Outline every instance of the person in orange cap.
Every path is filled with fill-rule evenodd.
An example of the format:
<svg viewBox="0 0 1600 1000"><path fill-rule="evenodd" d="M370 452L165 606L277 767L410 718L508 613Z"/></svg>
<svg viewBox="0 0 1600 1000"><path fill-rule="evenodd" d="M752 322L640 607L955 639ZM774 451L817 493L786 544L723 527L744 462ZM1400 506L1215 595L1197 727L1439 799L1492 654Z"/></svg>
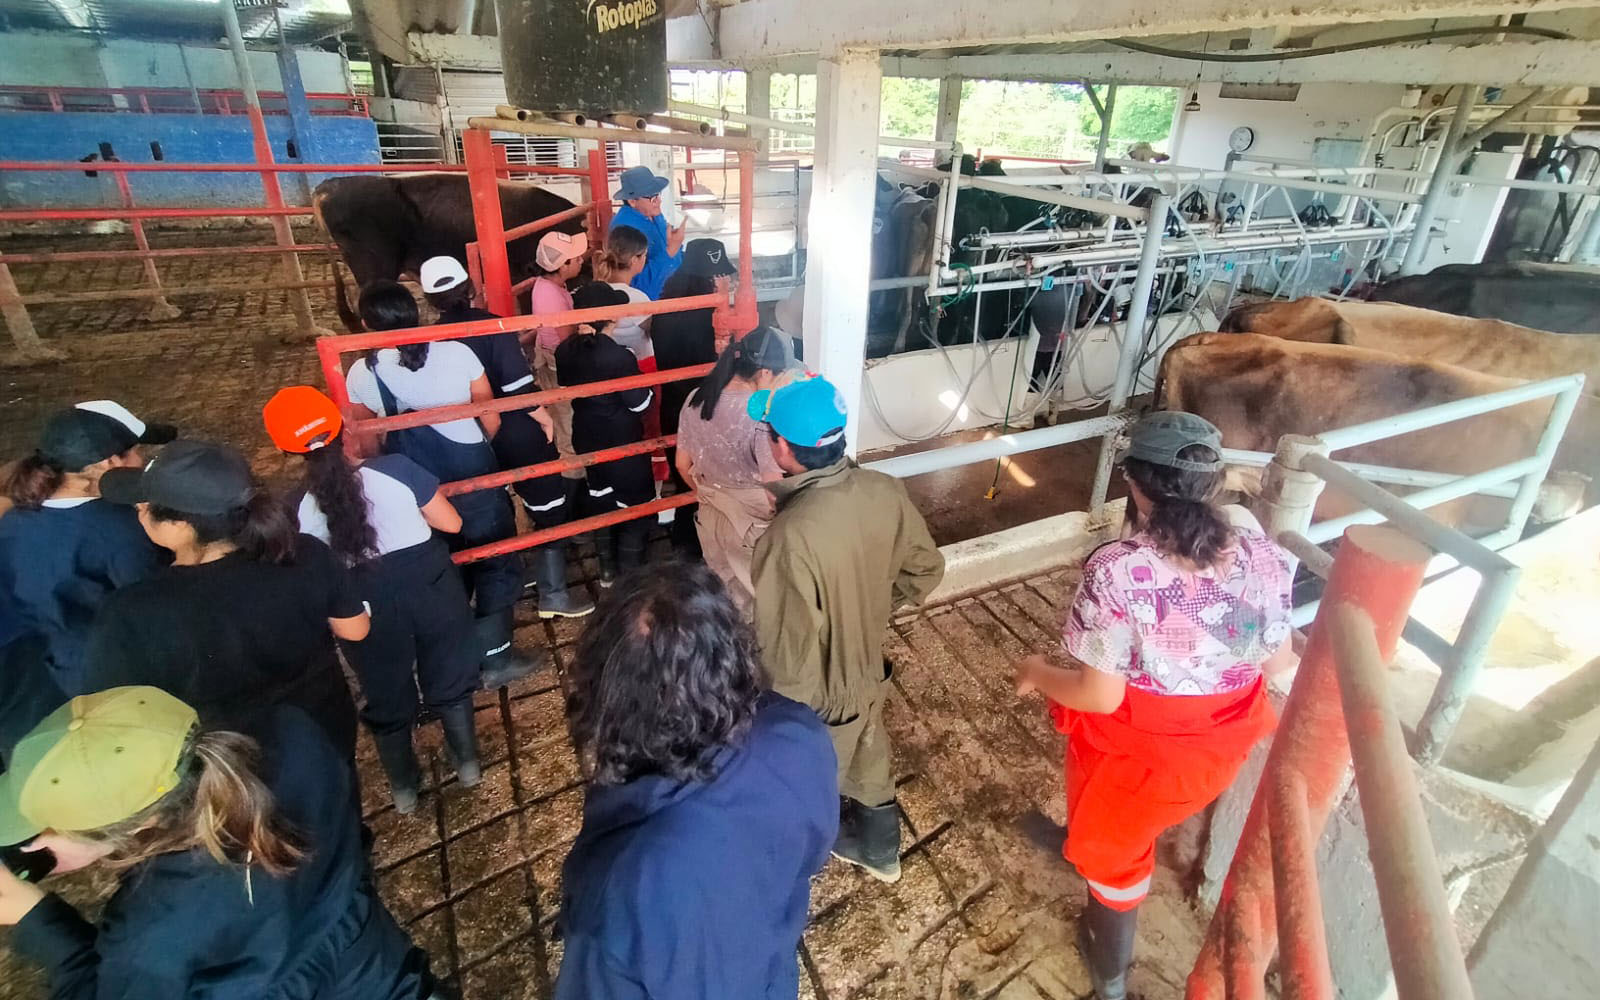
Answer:
<svg viewBox="0 0 1600 1000"><path fill-rule="evenodd" d="M1127 995L1126 976L1132 957L1137 910L1152 884L1155 840L1163 831L1202 810L1231 783L1252 748L1276 724L1262 675L1291 665L1290 586L1293 579L1288 556L1260 531L1232 526L1214 502L1224 480L1220 432L1201 417L1165 411L1147 416L1133 427L1120 467L1129 487L1131 534L1091 553L1063 630L1060 667L1041 654L1026 658L1017 668L1017 693L1042 692L1051 702L1051 715L1067 740L1067 830L1063 853L1088 883L1089 895L1078 936L1099 1000L1121 1000Z"/></svg>
<svg viewBox="0 0 1600 1000"><path fill-rule="evenodd" d="M346 658L356 673L366 700L360 716L372 735L398 812L409 815L418 804L421 775L411 738L421 700L439 719L462 786L473 787L482 781L472 701L479 679L473 615L461 577L437 531L453 535L461 529L462 517L440 489L440 480L403 454L387 454L353 465L346 455L341 413L330 398L311 386L290 386L276 393L262 411L267 432L280 451L304 456L307 477L295 510L300 531L326 543L351 572L358 593L371 610L372 627L364 641L340 643Z"/></svg>

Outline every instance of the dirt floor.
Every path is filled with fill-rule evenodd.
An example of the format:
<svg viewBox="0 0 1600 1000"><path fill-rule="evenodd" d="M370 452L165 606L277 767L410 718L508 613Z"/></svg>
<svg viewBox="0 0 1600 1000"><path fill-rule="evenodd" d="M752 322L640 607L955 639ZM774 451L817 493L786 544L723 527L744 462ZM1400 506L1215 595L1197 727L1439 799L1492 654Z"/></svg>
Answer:
<svg viewBox="0 0 1600 1000"><path fill-rule="evenodd" d="M832 862L813 884L812 920L801 947L802 996L824 998L982 998L1076 1000L1090 991L1087 975L1070 939L1085 887L1058 855L1063 798L1059 742L1036 698L1018 702L1008 684L1013 660L1052 643L1075 579L1064 571L897 621L889 632L897 695L889 704L904 825L904 879L891 888ZM370 742L363 738L360 761L383 896L443 974L470 1000L549 996L562 948L554 927L561 862L579 824L583 791L563 719L559 680L581 626L523 621L518 645L551 650L555 666L508 692L481 696L479 719L487 767L485 785L471 793L455 785L433 726L420 735L434 782L417 816L402 819L387 806ZM69 361L42 367L0 370L0 457L23 455L48 412L81 399L113 397L145 417L176 422L187 435L226 441L246 451L262 474L281 482L289 469L259 428L260 407L281 385L321 382L312 348L279 342L294 326L284 292L255 291L173 298L183 318L150 324L143 303L39 306L31 309L41 336L72 353ZM998 500L981 500L995 471L993 465L922 477L908 483L943 543L1083 506L1094 459L1093 444L1021 456L1003 472ZM1177 997L1203 928L1180 884L1199 848L1191 831L1178 831L1163 848L1164 864L1143 916L1134 985L1150 1000ZM14 273L25 295L132 286L143 280L137 264L16 265ZM163 278L172 285L259 283L275 270L265 257L217 256L161 263ZM6 951L0 934L0 1000L32 1000L46 995L41 979ZM104 249L132 245L125 236L0 239L0 252ZM269 242L264 229L248 233L153 233L156 247ZM62 892L90 906L105 886L68 878ZM322 324L336 325L327 290L310 292ZM306 280L328 279L327 263L308 257Z"/></svg>

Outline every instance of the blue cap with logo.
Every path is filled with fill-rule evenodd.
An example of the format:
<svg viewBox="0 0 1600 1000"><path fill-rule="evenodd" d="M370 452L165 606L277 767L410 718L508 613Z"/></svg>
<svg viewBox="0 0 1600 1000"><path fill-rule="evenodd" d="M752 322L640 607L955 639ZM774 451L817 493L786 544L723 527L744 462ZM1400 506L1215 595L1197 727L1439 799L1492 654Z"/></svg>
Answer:
<svg viewBox="0 0 1600 1000"><path fill-rule="evenodd" d="M832 383L820 376L811 376L771 390L762 390L752 394L746 409L752 420L769 424L779 435L792 444L808 447L822 447L833 443L843 437L848 417L843 397Z"/></svg>

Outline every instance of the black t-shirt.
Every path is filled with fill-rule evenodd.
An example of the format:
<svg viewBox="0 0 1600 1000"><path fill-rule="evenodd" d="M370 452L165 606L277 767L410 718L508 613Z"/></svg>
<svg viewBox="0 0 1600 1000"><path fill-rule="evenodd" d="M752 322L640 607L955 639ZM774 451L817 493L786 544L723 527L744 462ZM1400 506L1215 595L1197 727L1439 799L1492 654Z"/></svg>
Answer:
<svg viewBox="0 0 1600 1000"><path fill-rule="evenodd" d="M645 387L573 399L573 444L575 452L584 453L643 440L642 417L652 398L652 390ZM576 334L568 338L555 351L556 369L561 386L574 386L640 375L637 360L630 351L603 333Z"/></svg>
<svg viewBox="0 0 1600 1000"><path fill-rule="evenodd" d="M254 561L236 553L203 565L169 567L145 582L117 591L106 603L89 638L86 660L87 691L134 684L157 686L193 706L205 724L254 731L264 712L275 704L295 704L322 724L341 751L354 747L354 705L338 662L328 619L359 616L365 609L349 573L324 543L307 535L298 535L294 563L282 565Z"/></svg>
<svg viewBox="0 0 1600 1000"><path fill-rule="evenodd" d="M708 308L679 313L665 313L655 316L651 324L651 334L658 370L664 371L677 368L713 363L717 360L712 320L713 310ZM680 412L684 403L699 383L700 379L687 379L661 384L661 421L663 433L677 433Z"/></svg>

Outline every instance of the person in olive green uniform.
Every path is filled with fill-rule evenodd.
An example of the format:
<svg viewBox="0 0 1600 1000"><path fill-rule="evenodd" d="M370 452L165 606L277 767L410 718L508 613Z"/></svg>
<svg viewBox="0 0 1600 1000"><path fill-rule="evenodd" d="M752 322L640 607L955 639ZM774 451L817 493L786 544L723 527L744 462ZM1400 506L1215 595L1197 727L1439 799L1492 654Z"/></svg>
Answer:
<svg viewBox="0 0 1600 1000"><path fill-rule="evenodd" d="M768 424L774 458L786 478L769 485L778 511L754 550L753 570L755 625L774 690L815 710L830 729L838 759L842 814L834 855L889 883L899 879L899 835L889 739L881 716L889 688L889 667L881 648L890 615L899 607L920 603L942 579L945 563L924 521L897 478L859 468L845 456L845 406L836 388L823 378L814 377L752 394L747 407L751 419Z"/></svg>

